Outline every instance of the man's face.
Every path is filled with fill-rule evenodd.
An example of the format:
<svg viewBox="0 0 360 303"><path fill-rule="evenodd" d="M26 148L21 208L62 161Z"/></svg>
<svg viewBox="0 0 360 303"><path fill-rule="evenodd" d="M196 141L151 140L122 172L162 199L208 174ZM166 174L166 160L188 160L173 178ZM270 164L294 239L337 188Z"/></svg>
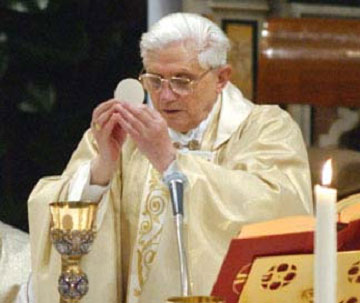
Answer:
<svg viewBox="0 0 360 303"><path fill-rule="evenodd" d="M207 116L211 110L217 98L219 92L218 75L216 69L205 74L199 81L195 81L192 92L186 95L181 95L172 91L167 81L163 82L160 90L156 91L149 91L154 106L166 121L169 127L180 132L186 132L198 126ZM172 77L185 77L194 80L207 71L201 68L197 61L196 53L185 48L180 44L175 44L155 52L149 53L144 63L147 73L158 75L165 79L169 79Z"/></svg>

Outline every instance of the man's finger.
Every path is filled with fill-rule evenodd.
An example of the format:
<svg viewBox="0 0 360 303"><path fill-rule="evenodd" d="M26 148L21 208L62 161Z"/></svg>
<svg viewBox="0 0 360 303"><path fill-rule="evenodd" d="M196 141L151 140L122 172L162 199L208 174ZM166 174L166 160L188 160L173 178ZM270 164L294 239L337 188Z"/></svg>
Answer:
<svg viewBox="0 0 360 303"><path fill-rule="evenodd" d="M116 119L113 117L111 117L104 125L102 129L102 133L101 135L105 137L109 137L111 134L114 127L116 123Z"/></svg>
<svg viewBox="0 0 360 303"><path fill-rule="evenodd" d="M121 114L118 114L118 120L122 128L136 141L138 141L140 137L140 132L136 129L125 119L123 117Z"/></svg>
<svg viewBox="0 0 360 303"><path fill-rule="evenodd" d="M154 119L153 115L147 110L148 106L144 105L138 106L132 106L131 104L125 103L121 103L122 107L126 109L127 111L131 113L131 115L135 117L146 127L150 126Z"/></svg>
<svg viewBox="0 0 360 303"><path fill-rule="evenodd" d="M143 133L146 126L139 117L139 115L136 111L134 112L129 111L128 109L122 106L119 106L118 109L121 117L132 129L136 130L139 134Z"/></svg>
<svg viewBox="0 0 360 303"><path fill-rule="evenodd" d="M114 114L115 110L114 106L112 106L105 111L100 114L96 119L93 119L92 123L94 123L95 128L98 132L102 127L103 129L104 124L110 119L113 114Z"/></svg>
<svg viewBox="0 0 360 303"><path fill-rule="evenodd" d="M110 99L110 100L103 102L97 106L94 110L92 115L92 119L93 121L97 120L99 116L103 113L107 111L114 105L118 102L118 101L114 99Z"/></svg>

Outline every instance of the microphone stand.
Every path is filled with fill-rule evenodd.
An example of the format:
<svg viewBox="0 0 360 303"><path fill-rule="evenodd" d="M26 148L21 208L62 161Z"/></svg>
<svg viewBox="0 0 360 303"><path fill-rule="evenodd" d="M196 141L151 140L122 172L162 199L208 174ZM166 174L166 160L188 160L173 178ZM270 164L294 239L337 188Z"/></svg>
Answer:
<svg viewBox="0 0 360 303"><path fill-rule="evenodd" d="M164 182L168 187L170 192L175 224L177 241L179 261L180 270L181 294L183 296L190 296L191 292L187 259L186 250L185 251L183 232L183 196L184 186L187 180L184 174L178 171L175 171L164 178Z"/></svg>

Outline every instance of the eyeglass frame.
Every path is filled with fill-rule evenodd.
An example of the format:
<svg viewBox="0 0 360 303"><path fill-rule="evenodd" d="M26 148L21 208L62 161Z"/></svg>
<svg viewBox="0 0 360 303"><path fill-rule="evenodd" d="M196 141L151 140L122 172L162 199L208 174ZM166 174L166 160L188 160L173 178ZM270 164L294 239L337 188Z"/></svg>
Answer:
<svg viewBox="0 0 360 303"><path fill-rule="evenodd" d="M150 76L157 77L161 82L160 87L154 91L160 92L163 86L163 82L168 82L170 90L175 94L184 96L192 94L194 89L193 86L197 83L201 81L208 73L217 68L209 68L194 79L190 79L185 77L179 77L173 76L168 79L156 74L150 73L146 73L148 72L142 73L146 70L143 68L138 77L138 79L143 86L145 90L147 90L144 85L142 81L142 76L148 75ZM170 81L174 79L178 79L187 80L190 87L190 89L189 93L184 94L180 94L173 89Z"/></svg>

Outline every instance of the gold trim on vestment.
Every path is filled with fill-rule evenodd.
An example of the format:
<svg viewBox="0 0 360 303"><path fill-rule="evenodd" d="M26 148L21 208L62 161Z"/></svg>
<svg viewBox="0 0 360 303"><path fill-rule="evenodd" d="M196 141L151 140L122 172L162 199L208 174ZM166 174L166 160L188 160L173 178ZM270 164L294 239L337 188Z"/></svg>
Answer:
<svg viewBox="0 0 360 303"><path fill-rule="evenodd" d="M160 173L151 167L149 170L144 195L145 199L142 200L141 209L138 227L138 231L139 231L134 250L136 251L131 270L132 274L130 280L130 289L128 302L134 302L139 299L142 292L142 289L148 277L156 256L163 228L165 213L168 203L169 195L168 190L162 182Z"/></svg>

